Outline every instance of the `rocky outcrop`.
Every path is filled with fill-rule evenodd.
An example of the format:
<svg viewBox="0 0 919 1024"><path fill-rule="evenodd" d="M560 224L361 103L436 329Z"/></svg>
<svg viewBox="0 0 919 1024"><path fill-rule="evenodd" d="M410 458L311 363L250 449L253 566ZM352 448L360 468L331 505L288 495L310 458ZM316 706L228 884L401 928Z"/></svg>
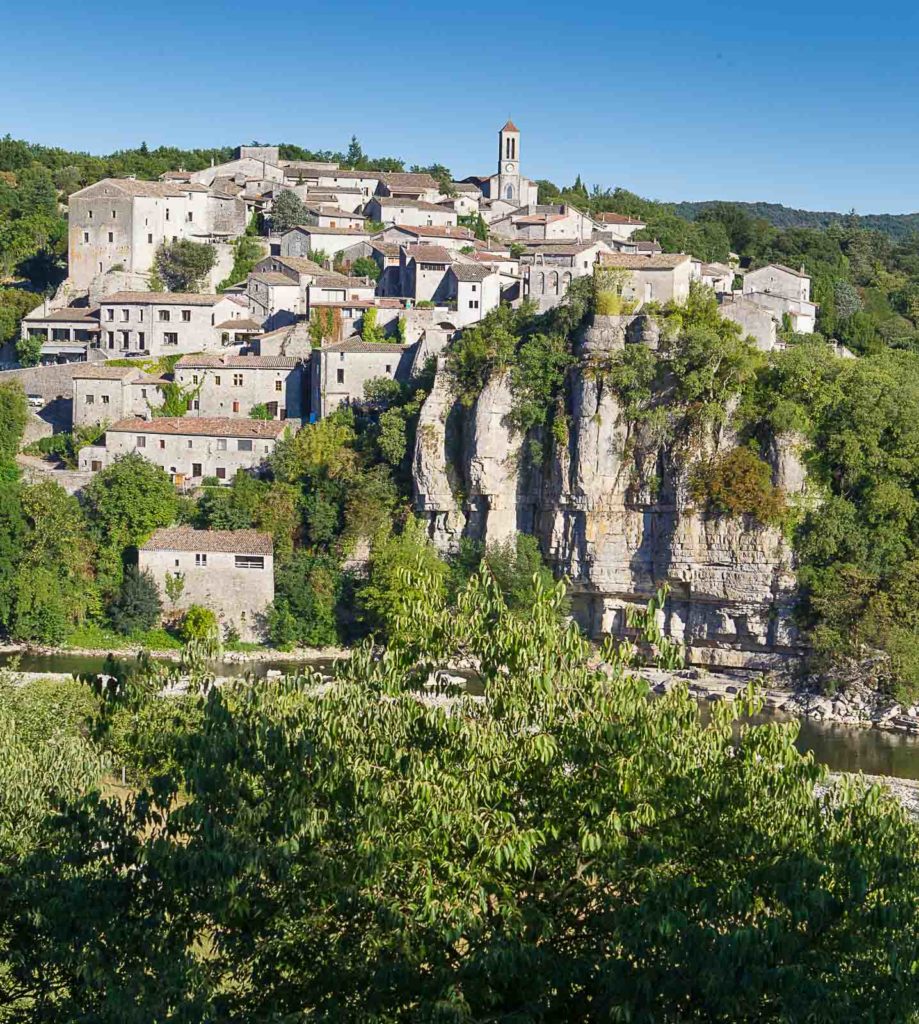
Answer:
<svg viewBox="0 0 919 1024"><path fill-rule="evenodd" d="M504 541L519 531L536 534L551 565L570 580L573 613L591 635L626 632L628 609L643 606L665 583L670 588L661 623L673 638L685 644L692 662L720 668L776 668L798 653L798 639L791 615L795 584L792 553L781 532L752 518L704 517L693 507L687 484L692 456L677 444L660 440L650 429L628 421L603 374L603 361L630 343L657 344L652 319L640 316L597 318L579 339L580 364L570 372L566 388L567 444L542 436L524 437L510 428L512 397L506 377L487 382L474 406L466 410L453 402L442 368L421 413L414 457L415 504L440 550L453 550L463 535L489 543ZM775 482L794 494L806 486L796 438L778 439L769 453ZM730 427L703 442L712 452L736 443Z"/></svg>

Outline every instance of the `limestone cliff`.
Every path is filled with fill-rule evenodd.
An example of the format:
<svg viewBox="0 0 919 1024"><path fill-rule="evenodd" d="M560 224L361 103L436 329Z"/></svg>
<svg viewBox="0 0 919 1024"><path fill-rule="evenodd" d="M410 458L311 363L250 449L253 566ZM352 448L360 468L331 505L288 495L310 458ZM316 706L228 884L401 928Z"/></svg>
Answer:
<svg viewBox="0 0 919 1024"><path fill-rule="evenodd" d="M519 531L536 534L551 565L571 580L573 612L591 635L623 632L627 607L644 603L664 582L671 587L662 622L672 636L686 644L691 660L700 664L757 668L773 667L797 652L798 640L791 619L795 582L791 549L778 529L759 524L754 518L705 517L693 508L688 492L689 460L677 445L662 441L626 419L615 394L595 370L596 362L632 341L656 346L653 324L640 317L597 317L579 339L579 363L569 374L565 395L569 426L567 443L515 433L507 421L513 397L506 377L489 380L472 408L465 409L453 400L442 368L421 413L414 456L415 510L428 520L430 536L442 550L454 549L463 535L490 543L505 540ZM778 438L769 452L775 482L791 493L803 491L805 479L793 440ZM706 442L713 452L736 443L729 427Z"/></svg>

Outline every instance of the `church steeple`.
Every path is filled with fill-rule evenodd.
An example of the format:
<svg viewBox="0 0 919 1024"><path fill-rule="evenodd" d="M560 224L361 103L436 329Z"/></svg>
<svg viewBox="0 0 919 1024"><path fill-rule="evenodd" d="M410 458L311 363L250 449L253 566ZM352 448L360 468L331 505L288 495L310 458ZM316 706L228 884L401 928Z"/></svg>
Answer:
<svg viewBox="0 0 919 1024"><path fill-rule="evenodd" d="M499 158L498 171L499 175L519 175L519 164L520 130L509 119L499 132Z"/></svg>

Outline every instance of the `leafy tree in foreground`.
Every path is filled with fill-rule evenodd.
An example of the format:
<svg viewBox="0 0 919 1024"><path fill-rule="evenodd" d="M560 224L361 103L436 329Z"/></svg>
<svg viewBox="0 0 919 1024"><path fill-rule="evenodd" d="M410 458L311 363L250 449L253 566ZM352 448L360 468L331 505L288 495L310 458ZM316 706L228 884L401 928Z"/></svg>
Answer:
<svg viewBox="0 0 919 1024"><path fill-rule="evenodd" d="M22 386L16 381L0 383L0 462L12 462L19 450L28 417L28 405Z"/></svg>
<svg viewBox="0 0 919 1024"><path fill-rule="evenodd" d="M217 256L215 247L211 244L194 242L188 239L178 239L161 245L155 256L155 269L168 290L175 292L196 292L215 265Z"/></svg>
<svg viewBox="0 0 919 1024"><path fill-rule="evenodd" d="M274 233L282 233L297 225L305 223L306 215L305 207L299 197L292 190L286 189L274 200L271 213L271 223Z"/></svg>
<svg viewBox="0 0 919 1024"><path fill-rule="evenodd" d="M125 570L120 590L108 610L109 618L115 630L125 635L146 631L156 625L162 612L162 604L156 584L152 576L148 571L142 572L135 565L130 565Z"/></svg>
<svg viewBox="0 0 919 1024"><path fill-rule="evenodd" d="M29 336L24 338L20 338L16 344L16 353L17 359L21 366L26 367L36 366L40 361L42 345L42 338Z"/></svg>
<svg viewBox="0 0 919 1024"><path fill-rule="evenodd" d="M408 560L394 641L379 657L361 648L325 688L315 676L210 689L199 698L195 733L159 720L155 730L135 729L134 745L154 744L162 773L127 802L93 797L54 820L37 852L2 867L7 973L28 1005L12 1021L222 1020L632 1022L907 1021L915 1014L919 925L917 828L891 799L858 783L835 783L818 795L827 772L794 748L796 725L739 725L734 717L752 703L714 705L707 725L684 686L654 700L610 645L607 671L594 668L588 643L557 618L564 587L537 588L529 616L508 613L496 584L475 577L453 607L440 596L441 588ZM455 694L449 708L430 698L429 672L461 654L478 660L484 698ZM132 683L113 706L159 700Z"/></svg>

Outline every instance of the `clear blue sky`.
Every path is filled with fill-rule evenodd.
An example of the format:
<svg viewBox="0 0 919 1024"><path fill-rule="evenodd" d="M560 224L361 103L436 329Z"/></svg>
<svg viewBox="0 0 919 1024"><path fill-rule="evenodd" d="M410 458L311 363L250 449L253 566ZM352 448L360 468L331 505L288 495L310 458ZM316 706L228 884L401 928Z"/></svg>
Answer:
<svg viewBox="0 0 919 1024"><path fill-rule="evenodd" d="M773 201L813 209L901 212L919 211L919 7L898 2L873 5L779 0L769 4L658 2L453 4L328 2L282 4L191 2L4 4L0 37L0 133L98 153L141 143L192 146L233 145L253 139L294 142L313 149L343 149L354 132L370 154L402 156L408 163L441 161L459 176L493 171L497 129L509 116L521 127L523 173L565 184L579 173L588 184L620 185L650 197L670 200L720 198Z"/></svg>

